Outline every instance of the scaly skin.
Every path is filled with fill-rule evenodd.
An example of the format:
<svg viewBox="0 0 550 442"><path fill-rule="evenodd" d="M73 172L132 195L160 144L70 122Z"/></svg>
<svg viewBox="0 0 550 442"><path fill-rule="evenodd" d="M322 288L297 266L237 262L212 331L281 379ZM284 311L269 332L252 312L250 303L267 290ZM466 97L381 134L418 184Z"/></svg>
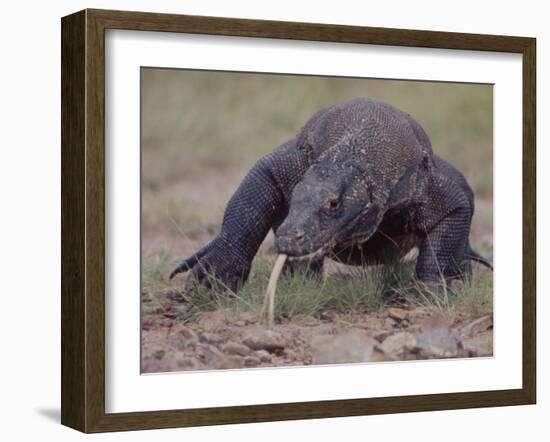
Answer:
<svg viewBox="0 0 550 442"><path fill-rule="evenodd" d="M313 116L296 137L259 160L249 172L228 203L220 232L210 243L180 264L171 275L191 270L186 286L189 290L198 283L211 288L214 279L236 292L247 279L253 258L269 230L274 229L278 251L289 255L292 263L307 261L318 272L322 267L322 258L326 256L351 264L364 265L379 263L390 255L403 256L416 246L420 249L415 272L421 280L453 279L469 269L469 260L475 260L491 266L471 249L468 238L474 207L473 194L464 177L452 166L433 154L430 142L425 132L411 116L383 102L367 99L354 99L322 110Z"/></svg>

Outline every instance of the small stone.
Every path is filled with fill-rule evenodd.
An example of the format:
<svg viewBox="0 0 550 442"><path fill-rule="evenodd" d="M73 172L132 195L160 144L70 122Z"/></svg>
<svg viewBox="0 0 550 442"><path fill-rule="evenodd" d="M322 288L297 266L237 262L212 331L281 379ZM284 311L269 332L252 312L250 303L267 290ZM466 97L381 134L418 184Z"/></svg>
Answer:
<svg viewBox="0 0 550 442"><path fill-rule="evenodd" d="M142 318L142 322L141 324L142 330L148 331L156 328L162 326L159 322L159 317L155 315L147 315Z"/></svg>
<svg viewBox="0 0 550 442"><path fill-rule="evenodd" d="M376 332L373 336L373 338L379 342L383 342L386 338L393 334L393 331L389 330L383 330Z"/></svg>
<svg viewBox="0 0 550 442"><path fill-rule="evenodd" d="M243 368L244 366L244 359L241 357L237 355L230 355L221 360L220 362L216 367L216 368L223 369L232 369Z"/></svg>
<svg viewBox="0 0 550 442"><path fill-rule="evenodd" d="M389 317L385 319L384 324L384 328L386 329L390 329L397 325L397 323L393 318Z"/></svg>
<svg viewBox="0 0 550 442"><path fill-rule="evenodd" d="M392 318L397 321L404 321L408 316L408 311L404 309L398 308L389 308L387 311L389 317Z"/></svg>
<svg viewBox="0 0 550 442"><path fill-rule="evenodd" d="M482 332L471 338L467 338L462 341L463 346L465 351L472 357L487 357L493 355L493 335L492 330L487 330L489 331Z"/></svg>
<svg viewBox="0 0 550 442"><path fill-rule="evenodd" d="M176 360L176 368L180 370L196 370L200 368L200 363L196 360L198 359L190 357L187 357Z"/></svg>
<svg viewBox="0 0 550 442"><path fill-rule="evenodd" d="M381 343L377 345L377 348L383 352L388 356L395 359L402 359L406 356L407 352L413 351L417 347L417 342L415 336L408 332L398 332L388 337Z"/></svg>
<svg viewBox="0 0 550 442"><path fill-rule="evenodd" d="M239 320L244 322L246 325L251 324L257 322L257 313L248 311L246 312L242 312L239 316Z"/></svg>
<svg viewBox="0 0 550 442"><path fill-rule="evenodd" d="M315 336L311 339L312 359L312 364L327 364L350 363L366 362L370 361L373 353L373 341L364 330L354 330L340 335L325 335Z"/></svg>
<svg viewBox="0 0 550 442"><path fill-rule="evenodd" d="M248 346L232 341L228 341L222 348L223 352L229 354L244 356L248 355L250 353L250 349Z"/></svg>
<svg viewBox="0 0 550 442"><path fill-rule="evenodd" d="M241 320L239 320L235 322L235 325L239 327L244 327L246 325L245 321Z"/></svg>
<svg viewBox="0 0 550 442"><path fill-rule="evenodd" d="M221 311L213 311L211 312L202 312L197 320L197 324L200 329L207 331L214 332L223 328L226 322L224 313Z"/></svg>
<svg viewBox="0 0 550 442"><path fill-rule="evenodd" d="M200 361L207 366L211 367L218 363L224 356L215 346L208 344L198 344L195 350L195 354Z"/></svg>
<svg viewBox="0 0 550 442"><path fill-rule="evenodd" d="M387 355L382 351L375 347L372 354L370 362L380 362L393 361L394 359L390 356Z"/></svg>
<svg viewBox="0 0 550 442"><path fill-rule="evenodd" d="M188 341L195 341L195 342L199 340L197 333L190 328L182 324L176 323L178 324L173 325L172 329L171 330L171 334L174 335L180 336Z"/></svg>
<svg viewBox="0 0 550 442"><path fill-rule="evenodd" d="M248 356L244 358L244 366L247 367L257 367L261 364L261 360L259 358L252 356Z"/></svg>
<svg viewBox="0 0 550 442"><path fill-rule="evenodd" d="M182 292L175 290L168 290L165 294L166 298L172 301L179 303L184 303L186 300Z"/></svg>
<svg viewBox="0 0 550 442"><path fill-rule="evenodd" d="M285 349L284 354L286 360L289 361L289 362L297 359L297 356L295 352L291 350L287 349Z"/></svg>
<svg viewBox="0 0 550 442"><path fill-rule="evenodd" d="M463 326L461 331L461 335L465 337L472 337L493 327L493 319L492 315L488 315L477 319Z"/></svg>
<svg viewBox="0 0 550 442"><path fill-rule="evenodd" d="M200 342L204 342L210 344L217 345L223 342L223 337L215 333L203 332L200 336Z"/></svg>
<svg viewBox="0 0 550 442"><path fill-rule="evenodd" d="M279 333L269 330L257 329L254 333L250 334L243 339L243 343L253 350L266 350L270 352L280 351L285 348L285 343L282 337Z"/></svg>
<svg viewBox="0 0 550 442"><path fill-rule="evenodd" d="M429 330L422 333L418 336L416 348L419 358L425 359L442 358L448 358L459 357L463 355L463 347L461 341L449 329L439 329Z"/></svg>
<svg viewBox="0 0 550 442"><path fill-rule="evenodd" d="M334 321L337 319L338 315L334 310L325 310L320 313L320 319L323 320Z"/></svg>
<svg viewBox="0 0 550 442"><path fill-rule="evenodd" d="M272 361L272 357L270 353L268 351L264 350L259 350L255 352L255 356L259 358L261 361L262 362L270 362Z"/></svg>

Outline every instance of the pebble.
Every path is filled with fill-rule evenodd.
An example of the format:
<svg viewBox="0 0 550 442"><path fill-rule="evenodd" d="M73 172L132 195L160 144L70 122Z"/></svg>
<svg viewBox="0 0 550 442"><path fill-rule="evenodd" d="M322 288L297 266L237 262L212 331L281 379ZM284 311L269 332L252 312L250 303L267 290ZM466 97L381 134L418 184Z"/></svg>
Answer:
<svg viewBox="0 0 550 442"><path fill-rule="evenodd" d="M257 322L257 313L248 311L249 312L242 312L239 316L239 320L244 322L246 325L251 324Z"/></svg>
<svg viewBox="0 0 550 442"><path fill-rule="evenodd" d="M469 323L462 327L461 335L467 337L472 337L493 327L493 319L492 315L488 315L477 319Z"/></svg>
<svg viewBox="0 0 550 442"><path fill-rule="evenodd" d="M408 318L408 311L404 309L398 308L389 308L387 312L389 317L397 321L403 321Z"/></svg>
<svg viewBox="0 0 550 442"><path fill-rule="evenodd" d="M259 358L262 362L270 362L272 361L272 357L270 353L268 351L264 350L259 350L255 352L255 356Z"/></svg>
<svg viewBox="0 0 550 442"><path fill-rule="evenodd" d="M241 357L237 355L229 355L222 359L218 365L217 364L216 368L223 369L235 369L244 367L244 359Z"/></svg>
<svg viewBox="0 0 550 442"><path fill-rule="evenodd" d="M243 339L243 343L253 350L266 350L270 352L280 351L285 348L285 343L282 337L279 333L269 330L258 329L255 333L249 335Z"/></svg>
<svg viewBox="0 0 550 442"><path fill-rule="evenodd" d="M311 340L312 364L327 364L350 363L366 362L370 361L373 353L373 341L365 331L361 330L353 330L346 333L338 335L326 335L314 336Z"/></svg>
<svg viewBox="0 0 550 442"><path fill-rule="evenodd" d="M200 364L197 360L196 358L188 357L184 357L186 358L177 359L176 361L176 365L177 369L182 370L196 370L200 368Z"/></svg>
<svg viewBox="0 0 550 442"><path fill-rule="evenodd" d="M250 349L248 346L232 341L228 341L222 348L223 352L229 354L244 356L248 355L250 353Z"/></svg>
<svg viewBox="0 0 550 442"><path fill-rule="evenodd" d="M377 344L377 348L382 351L387 355L395 359L402 359L407 351L411 351L415 349L417 345L417 341L414 335L408 332L399 332L387 337L381 344Z"/></svg>
<svg viewBox="0 0 550 442"><path fill-rule="evenodd" d="M389 330L381 330L383 331L376 332L373 336L373 338L379 342L383 342L386 338L393 334L393 331Z"/></svg>
<svg viewBox="0 0 550 442"><path fill-rule="evenodd" d="M244 358L244 366L247 367L257 367L261 364L261 360L259 358L252 356L248 356Z"/></svg>
<svg viewBox="0 0 550 442"><path fill-rule="evenodd" d="M174 335L180 336L189 341L198 341L198 337L197 333L190 328L182 324L176 323L178 324L173 325L171 330L171 334Z"/></svg>
<svg viewBox="0 0 550 442"><path fill-rule="evenodd" d="M338 317L338 313L333 310L325 310L320 313L320 319L325 320L331 321L335 321Z"/></svg>
<svg viewBox="0 0 550 442"><path fill-rule="evenodd" d="M437 329L424 332L418 336L415 350L418 354L419 358L425 359L458 357L463 355L463 349L462 344L458 337L447 329Z"/></svg>
<svg viewBox="0 0 550 442"><path fill-rule="evenodd" d="M203 342L215 345L219 344L223 342L223 337L215 333L203 332L200 336L200 342Z"/></svg>

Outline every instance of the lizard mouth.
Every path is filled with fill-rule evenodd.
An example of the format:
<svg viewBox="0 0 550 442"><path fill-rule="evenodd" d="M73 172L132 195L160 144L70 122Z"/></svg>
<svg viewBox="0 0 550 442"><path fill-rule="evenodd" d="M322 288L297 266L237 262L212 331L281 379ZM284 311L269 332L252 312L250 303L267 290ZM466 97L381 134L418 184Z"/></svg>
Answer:
<svg viewBox="0 0 550 442"><path fill-rule="evenodd" d="M320 247L316 250L307 254L301 255L289 255L288 258L289 261L309 261L321 258L328 254L333 247L332 241Z"/></svg>

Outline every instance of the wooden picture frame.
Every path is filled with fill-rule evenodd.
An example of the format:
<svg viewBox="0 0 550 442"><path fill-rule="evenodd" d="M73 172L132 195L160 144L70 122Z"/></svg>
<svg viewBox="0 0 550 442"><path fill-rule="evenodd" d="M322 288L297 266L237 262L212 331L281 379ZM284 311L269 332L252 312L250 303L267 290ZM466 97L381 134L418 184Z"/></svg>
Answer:
<svg viewBox="0 0 550 442"><path fill-rule="evenodd" d="M62 424L86 432L97 432L333 417L528 404L536 403L536 155L535 151L536 83L536 42L533 38L301 23L98 10L86 10L62 18L62 369ZM291 403L124 413L106 413L105 408L105 86L105 33L107 29L154 31L297 40L516 53L522 55L523 73L523 384L519 389Z"/></svg>

